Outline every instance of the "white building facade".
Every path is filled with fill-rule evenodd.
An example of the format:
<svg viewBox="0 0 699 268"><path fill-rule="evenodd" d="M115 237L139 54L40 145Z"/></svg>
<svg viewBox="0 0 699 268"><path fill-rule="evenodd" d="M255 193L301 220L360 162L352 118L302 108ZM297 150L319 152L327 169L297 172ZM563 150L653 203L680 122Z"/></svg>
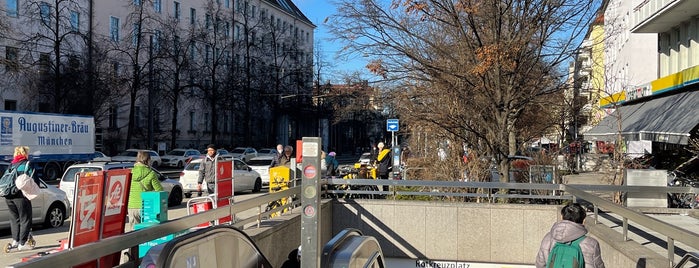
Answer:
<svg viewBox="0 0 699 268"><path fill-rule="evenodd" d="M0 91L5 110L92 114L101 133L103 148L97 148L113 153L126 147L168 150L174 147L202 147L213 141L222 147L241 145L268 146L294 139L300 132L294 130L301 115L287 113L293 106L311 101L314 26L290 0L57 0L45 1L23 0L5 0L0 3L4 11L0 13L0 56L3 67L0 71ZM304 97L280 98L291 95Z"/></svg>

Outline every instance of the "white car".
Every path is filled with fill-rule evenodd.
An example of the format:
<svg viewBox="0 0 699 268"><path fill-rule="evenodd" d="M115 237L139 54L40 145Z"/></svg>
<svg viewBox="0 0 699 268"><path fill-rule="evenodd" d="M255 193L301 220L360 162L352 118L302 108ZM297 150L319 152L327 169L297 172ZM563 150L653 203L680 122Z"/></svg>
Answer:
<svg viewBox="0 0 699 268"><path fill-rule="evenodd" d="M73 201L75 192L75 181L80 172L105 171L119 169L129 169L133 168L133 163L125 163L112 162L108 163L102 162L95 162L91 163L87 163L75 164L66 169L59 183L59 188L67 195L71 206ZM171 179L156 170L153 170L156 172L164 191L168 191L168 206L170 207L180 205L183 199L183 195L182 184L176 180Z"/></svg>
<svg viewBox="0 0 699 268"><path fill-rule="evenodd" d="M174 149L169 152L162 156L161 155L162 165L165 166L181 168L186 164L193 159L199 158L202 154L200 152L194 149Z"/></svg>
<svg viewBox="0 0 699 268"><path fill-rule="evenodd" d="M31 201L32 207L32 223L42 223L44 227L49 227L54 228L62 226L65 220L71 216L71 204L66 194L54 186L46 184L43 180L39 180L38 184L41 190L40 194ZM0 229L10 229L9 218L9 211L6 202L2 201L0 204ZM5 162L0 162L0 174L3 174L5 170L9 167L9 163Z"/></svg>
<svg viewBox="0 0 699 268"><path fill-rule="evenodd" d="M109 162L111 161L111 157L107 156L103 153L99 151L95 151L94 153L94 157L93 157L92 161L99 162Z"/></svg>
<svg viewBox="0 0 699 268"><path fill-rule="evenodd" d="M135 162L138 151L146 151L150 154L151 162L151 167L158 167L162 164L162 160L160 156L157 152L151 150L129 149L117 155L112 157L111 160L117 162Z"/></svg>
<svg viewBox="0 0 699 268"><path fill-rule="evenodd" d="M257 150L257 155L258 157L265 156L276 156L277 154L277 150L273 148L263 148L259 150Z"/></svg>
<svg viewBox="0 0 699 268"><path fill-rule="evenodd" d="M251 159L258 156L257 152L254 148L248 147L237 147L230 152L233 157L234 158L239 159L245 162L247 162Z"/></svg>
<svg viewBox="0 0 699 268"><path fill-rule="evenodd" d="M262 186L268 186L270 181L270 177L269 170L272 166L275 156L265 155L267 156L260 156L252 158L252 159L246 163L255 171L259 174L262 181Z"/></svg>
<svg viewBox="0 0 699 268"><path fill-rule="evenodd" d="M262 187L262 180L259 174L246 164L239 159L225 160L219 157L217 161L223 161L226 163L233 163L234 165L233 175L234 185L234 192L251 191L254 193L260 191ZM198 192L198 187L199 167L203 159L195 159L188 164L180 174L180 183L182 183L185 197L190 198L194 192L200 196L207 191L207 184L202 182L202 192Z"/></svg>

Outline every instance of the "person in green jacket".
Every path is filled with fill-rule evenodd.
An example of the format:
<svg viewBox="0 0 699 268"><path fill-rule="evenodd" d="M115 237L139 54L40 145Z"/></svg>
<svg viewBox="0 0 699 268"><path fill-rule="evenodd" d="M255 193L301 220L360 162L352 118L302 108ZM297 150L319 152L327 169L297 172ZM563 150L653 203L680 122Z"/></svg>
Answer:
<svg viewBox="0 0 699 268"><path fill-rule="evenodd" d="M150 191L162 191L163 187L158 179L157 174L150 166L150 156L148 152L144 151L139 151L136 158L136 162L131 172L131 181L129 193L128 208L128 223L126 232L134 230L135 225L141 222L142 198L140 193Z"/></svg>

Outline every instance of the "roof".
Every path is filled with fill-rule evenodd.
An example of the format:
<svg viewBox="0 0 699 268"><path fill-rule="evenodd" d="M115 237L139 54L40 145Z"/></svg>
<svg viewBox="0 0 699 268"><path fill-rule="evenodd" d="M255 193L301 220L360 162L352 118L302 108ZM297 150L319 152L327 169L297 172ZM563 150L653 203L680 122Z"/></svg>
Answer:
<svg viewBox="0 0 699 268"><path fill-rule="evenodd" d="M281 9L287 12L298 19L303 21L311 25L315 26L298 8L291 0L267 0L266 2L271 5Z"/></svg>

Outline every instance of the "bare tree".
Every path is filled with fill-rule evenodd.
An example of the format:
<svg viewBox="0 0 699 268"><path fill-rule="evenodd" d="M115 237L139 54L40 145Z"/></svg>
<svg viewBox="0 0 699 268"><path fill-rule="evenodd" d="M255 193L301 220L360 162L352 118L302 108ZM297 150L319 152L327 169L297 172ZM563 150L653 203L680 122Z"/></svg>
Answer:
<svg viewBox="0 0 699 268"><path fill-rule="evenodd" d="M439 0L417 1L393 1L387 6L371 1L342 1L338 7L338 13L331 17L331 31L340 40L345 42L347 53L359 52L375 59L367 68L393 82L394 87L403 91L402 97L398 98L401 118L415 122L431 124L450 133L470 144L482 144L485 152L498 159L502 182L509 180L509 164L507 156L515 154L517 149L517 126L528 106L538 99L562 90L560 66L571 58L577 46L573 41L588 27L599 1L548 1L530 0L508 1L497 0L477 1L451 1Z"/></svg>

